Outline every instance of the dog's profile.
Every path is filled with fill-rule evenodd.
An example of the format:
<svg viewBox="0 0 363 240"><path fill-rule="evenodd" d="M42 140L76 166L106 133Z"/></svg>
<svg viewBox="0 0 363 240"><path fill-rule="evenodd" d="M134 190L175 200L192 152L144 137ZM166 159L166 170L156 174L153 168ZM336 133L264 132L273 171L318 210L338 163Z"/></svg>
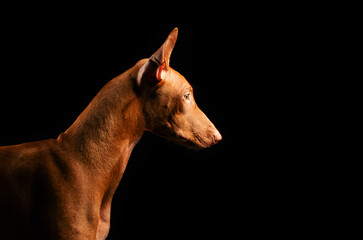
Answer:
<svg viewBox="0 0 363 240"><path fill-rule="evenodd" d="M125 170L131 152L145 131L149 131L182 145L195 149L206 148L220 141L222 137L212 123L198 107L194 99L192 87L183 76L169 66L171 53L177 40L178 30L176 27L169 35L164 43L150 58L140 60L131 68L106 84L70 127L56 139L52 139L9 146L0 147L0 239L95 239L99 240L107 237L110 226L110 215L112 198Z"/></svg>

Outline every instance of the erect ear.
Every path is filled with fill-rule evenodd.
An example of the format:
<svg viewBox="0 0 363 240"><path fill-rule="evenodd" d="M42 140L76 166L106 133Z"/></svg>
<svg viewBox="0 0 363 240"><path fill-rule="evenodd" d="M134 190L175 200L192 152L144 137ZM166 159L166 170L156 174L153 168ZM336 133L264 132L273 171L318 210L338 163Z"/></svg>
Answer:
<svg viewBox="0 0 363 240"><path fill-rule="evenodd" d="M156 84L161 81L165 79L166 72L169 67L170 59L171 54L176 42L178 34L178 28L175 28L169 35L164 43L149 59L139 70L138 77L137 81L139 86L143 85L143 81L149 84L153 83Z"/></svg>
<svg viewBox="0 0 363 240"><path fill-rule="evenodd" d="M176 42L178 34L178 28L175 28L169 35L165 42L164 43L150 58L150 60L151 60L159 65L159 66L165 63L165 67L167 68L169 67L170 59L171 54Z"/></svg>

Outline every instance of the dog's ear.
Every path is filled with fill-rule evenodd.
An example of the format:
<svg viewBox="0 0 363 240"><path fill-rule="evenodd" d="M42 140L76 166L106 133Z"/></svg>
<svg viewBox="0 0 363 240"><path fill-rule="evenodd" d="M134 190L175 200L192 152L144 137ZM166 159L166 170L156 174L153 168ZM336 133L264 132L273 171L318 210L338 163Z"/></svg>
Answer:
<svg viewBox="0 0 363 240"><path fill-rule="evenodd" d="M170 58L171 54L176 42L178 34L178 28L175 28L169 35L164 43L149 59L139 70L137 82L140 87L143 83L152 84L156 84L160 82L165 79L166 72L169 68Z"/></svg>
<svg viewBox="0 0 363 240"><path fill-rule="evenodd" d="M165 42L164 43L149 59L156 63L160 66L165 63L165 68L168 68L170 63L170 57L176 42L178 34L178 28L175 28L169 35Z"/></svg>

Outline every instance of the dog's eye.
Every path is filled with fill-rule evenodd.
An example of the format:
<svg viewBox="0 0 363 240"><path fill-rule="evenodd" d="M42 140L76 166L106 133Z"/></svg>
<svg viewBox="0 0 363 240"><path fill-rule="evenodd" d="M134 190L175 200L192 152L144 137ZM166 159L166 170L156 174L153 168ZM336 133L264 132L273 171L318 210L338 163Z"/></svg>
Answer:
<svg viewBox="0 0 363 240"><path fill-rule="evenodd" d="M184 95L184 99L187 101L190 101L190 93L188 93Z"/></svg>

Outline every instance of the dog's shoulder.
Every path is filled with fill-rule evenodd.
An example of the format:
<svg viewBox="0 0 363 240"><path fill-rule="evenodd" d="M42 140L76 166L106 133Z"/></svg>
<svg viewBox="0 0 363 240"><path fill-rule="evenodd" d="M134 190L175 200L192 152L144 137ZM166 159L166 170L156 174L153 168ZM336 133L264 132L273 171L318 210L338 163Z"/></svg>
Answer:
<svg viewBox="0 0 363 240"><path fill-rule="evenodd" d="M46 140L31 142L15 145L0 147L0 172L4 173L4 172L8 175L19 173L25 176L30 176L34 172L42 168L42 165L46 165L45 162L50 159L52 155L56 155L57 150L56 140L50 139L51 140Z"/></svg>

